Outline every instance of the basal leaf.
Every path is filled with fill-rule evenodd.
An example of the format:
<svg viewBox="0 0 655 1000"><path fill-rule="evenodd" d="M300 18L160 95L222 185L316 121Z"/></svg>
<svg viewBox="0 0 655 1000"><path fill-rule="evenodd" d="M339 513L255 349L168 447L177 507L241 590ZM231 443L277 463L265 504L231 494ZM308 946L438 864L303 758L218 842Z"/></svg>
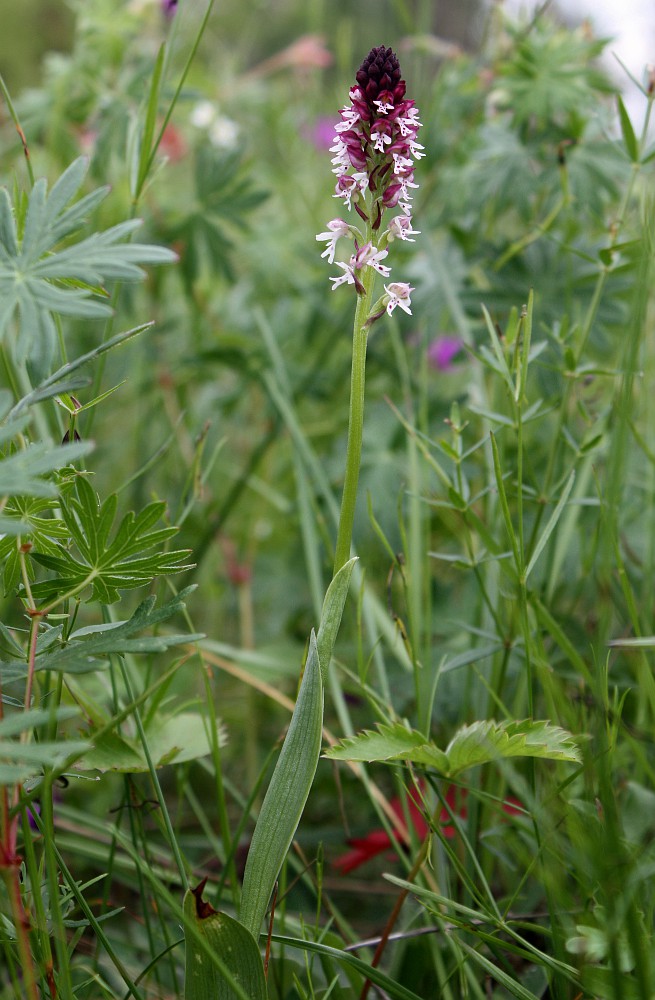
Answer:
<svg viewBox="0 0 655 1000"><path fill-rule="evenodd" d="M315 635L312 631L306 665L295 708L273 775L262 805L248 854L243 883L240 920L254 937L259 934L273 888L299 822L314 778L320 752L323 712L323 687Z"/></svg>
<svg viewBox="0 0 655 1000"><path fill-rule="evenodd" d="M184 913L195 934L185 925L186 960L184 1000L266 1000L267 991L262 960L257 942L253 936L241 923L224 913L217 912L202 897L205 881L195 889L187 891L184 898ZM206 943L215 960L203 949L199 948L196 933Z"/></svg>
<svg viewBox="0 0 655 1000"><path fill-rule="evenodd" d="M182 712L172 715L157 713L147 721L145 728L150 756L156 768L192 760L212 754L212 742L207 730L209 722L196 712ZM149 771L149 765L139 739L127 736L114 730L95 736L93 728L83 733L91 748L83 756L76 766L84 770L114 771L124 773L136 773ZM224 728L218 727L219 746L225 746L226 736Z"/></svg>
<svg viewBox="0 0 655 1000"><path fill-rule="evenodd" d="M357 559L353 558L342 567L330 583L324 601L321 616L321 620L317 636L317 648L323 681L325 683L326 676L340 624L354 566Z"/></svg>

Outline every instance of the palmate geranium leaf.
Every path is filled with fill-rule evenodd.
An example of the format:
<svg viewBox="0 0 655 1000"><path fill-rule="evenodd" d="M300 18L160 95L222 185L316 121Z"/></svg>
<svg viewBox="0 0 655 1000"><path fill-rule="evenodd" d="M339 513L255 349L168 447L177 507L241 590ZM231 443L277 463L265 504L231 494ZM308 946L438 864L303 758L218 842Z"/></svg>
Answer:
<svg viewBox="0 0 655 1000"><path fill-rule="evenodd" d="M153 527L165 511L166 502L152 502L138 514L127 512L110 540L117 508L117 498L114 493L102 505L86 477L78 476L74 493L61 499L61 514L74 544L74 551L59 545L57 555L33 553L34 559L53 572L53 577L32 587L33 598L48 604L63 596L78 596L91 587L91 599L110 605L119 599L119 591L147 585L157 576L183 571L191 567L185 562L190 550L162 551L162 547L178 531L176 527Z"/></svg>
<svg viewBox="0 0 655 1000"><path fill-rule="evenodd" d="M140 280L145 274L139 265L166 263L176 260L176 255L165 247L124 242L140 224L140 220L129 220L111 228L60 248L61 241L79 228L86 217L108 193L108 187L90 193L71 206L67 207L82 185L88 162L81 157L67 169L48 193L45 179L38 180L29 195L25 212L13 204L8 191L0 188L0 340L6 339L13 317L19 315L18 333L13 344L16 357L29 359L42 377L49 369L55 352L56 334L53 313L77 317L96 318L112 314L103 285L111 279Z"/></svg>

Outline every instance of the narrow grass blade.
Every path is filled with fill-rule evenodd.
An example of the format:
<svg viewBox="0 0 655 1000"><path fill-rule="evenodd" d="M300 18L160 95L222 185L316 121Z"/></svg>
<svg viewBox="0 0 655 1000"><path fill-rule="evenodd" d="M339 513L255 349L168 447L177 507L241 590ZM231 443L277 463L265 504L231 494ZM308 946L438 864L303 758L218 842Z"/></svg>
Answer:
<svg viewBox="0 0 655 1000"><path fill-rule="evenodd" d="M514 393L514 386L511 374L496 330L492 319L484 304L482 308L486 326L490 336L494 353L498 364L498 370L501 376L507 385L511 393Z"/></svg>
<svg viewBox="0 0 655 1000"><path fill-rule="evenodd" d="M540 556L551 534L556 526L565 507L574 484L575 480L575 472L572 472L568 480L561 496L535 547L525 572L526 581Z"/></svg>
<svg viewBox="0 0 655 1000"><path fill-rule="evenodd" d="M165 51L165 44L162 44L158 53L153 72L144 129L140 144L138 168L136 182L133 187L132 196L137 201L143 189L149 170L151 162L151 155L158 111Z"/></svg>
<svg viewBox="0 0 655 1000"><path fill-rule="evenodd" d="M522 569L521 560L516 535L513 526L503 479L498 448L494 434L490 433L493 457L493 462L496 481L502 514L509 540L511 545L516 567L520 576Z"/></svg>

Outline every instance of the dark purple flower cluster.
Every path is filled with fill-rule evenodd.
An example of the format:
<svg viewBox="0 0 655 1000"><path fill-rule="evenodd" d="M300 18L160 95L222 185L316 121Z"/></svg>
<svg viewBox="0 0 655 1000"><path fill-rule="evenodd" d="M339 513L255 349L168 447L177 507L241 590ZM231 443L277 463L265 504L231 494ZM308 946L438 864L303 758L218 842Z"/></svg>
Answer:
<svg viewBox="0 0 655 1000"><path fill-rule="evenodd" d="M414 180L414 160L423 157L423 146L416 141L420 124L414 102L405 98L406 87L397 58L391 48L380 46L371 50L356 74L356 84L350 91L350 105L340 110L341 121L335 127L335 142L331 148L333 171L337 176L336 197L343 201L349 211L353 206L366 225L366 233L342 219L330 220L327 231L318 235L317 239L328 243L323 255L334 263L337 241L343 237L354 238L356 253L347 261L336 261L345 273L333 279L333 289L345 282L353 284L360 295L361 285L355 272L368 265L388 277L389 268L379 263L387 254L386 245L395 239L412 241L417 232L412 228L411 209L412 190L418 186ZM409 312L411 287L403 283L393 283L386 287L386 309L390 314L397 305ZM381 223L385 210L399 208L401 213L391 219L387 228L382 232Z"/></svg>
<svg viewBox="0 0 655 1000"><path fill-rule="evenodd" d="M418 111L413 101L405 99L406 84L401 78L399 61L390 48L380 47L371 50L356 74L357 85L350 91L351 106L341 110L342 122L335 127L336 141L332 149L337 177L337 194L350 209L351 204L374 231L380 228L383 209L399 206L406 217L411 215L411 189L417 186L414 182L414 159L421 158L423 148L416 140L419 126ZM367 189L372 193L370 216L362 205L362 194Z"/></svg>

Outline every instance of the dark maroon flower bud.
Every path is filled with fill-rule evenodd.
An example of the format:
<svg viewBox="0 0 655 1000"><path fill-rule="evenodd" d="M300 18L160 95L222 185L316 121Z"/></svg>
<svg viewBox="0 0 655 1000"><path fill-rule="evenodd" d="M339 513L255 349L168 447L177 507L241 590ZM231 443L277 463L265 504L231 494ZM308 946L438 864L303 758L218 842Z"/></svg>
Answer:
<svg viewBox="0 0 655 1000"><path fill-rule="evenodd" d="M406 86L401 77L400 65L393 50L382 45L372 49L362 63L356 74L356 80L370 108L374 108L374 101L381 99L382 95L394 97L390 103L395 104L404 97Z"/></svg>

